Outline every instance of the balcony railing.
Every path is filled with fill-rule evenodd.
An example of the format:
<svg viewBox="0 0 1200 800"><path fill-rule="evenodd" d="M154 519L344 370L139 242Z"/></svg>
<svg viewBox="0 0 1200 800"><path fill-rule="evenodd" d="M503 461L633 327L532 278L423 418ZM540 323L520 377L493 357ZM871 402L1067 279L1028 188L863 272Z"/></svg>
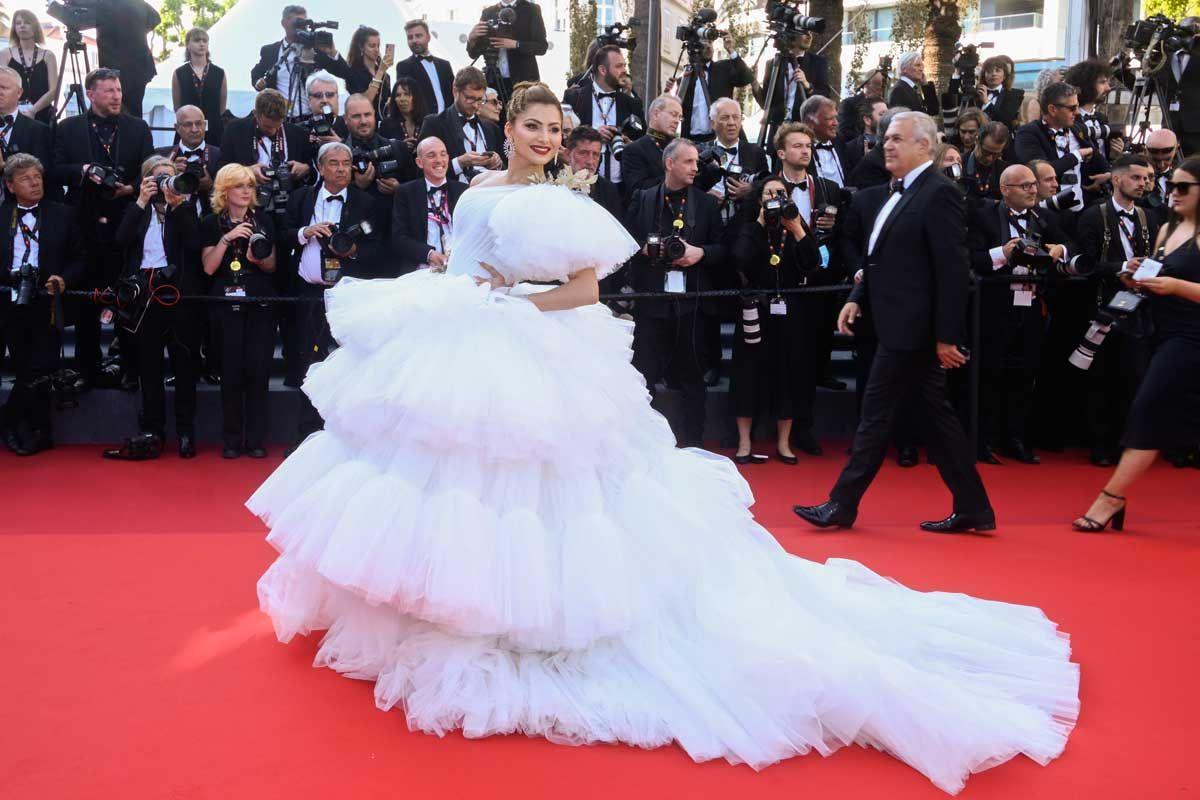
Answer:
<svg viewBox="0 0 1200 800"><path fill-rule="evenodd" d="M975 31L983 32L988 31L999 31L1038 28L1043 27L1043 14L1036 12L1000 16L980 17L974 27Z"/></svg>

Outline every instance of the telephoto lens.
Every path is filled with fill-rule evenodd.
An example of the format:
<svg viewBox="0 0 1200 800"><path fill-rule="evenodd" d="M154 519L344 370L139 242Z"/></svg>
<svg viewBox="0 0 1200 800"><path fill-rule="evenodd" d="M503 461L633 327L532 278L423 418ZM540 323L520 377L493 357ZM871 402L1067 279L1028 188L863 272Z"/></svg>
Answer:
<svg viewBox="0 0 1200 800"><path fill-rule="evenodd" d="M270 256L273 248L273 243L266 235L256 230L250 237L248 241L248 249L255 259L260 260L264 260Z"/></svg>
<svg viewBox="0 0 1200 800"><path fill-rule="evenodd" d="M191 172L184 172L173 176L159 175L155 178L159 194L163 193L165 187L179 195L190 195L199 189L199 177Z"/></svg>
<svg viewBox="0 0 1200 800"><path fill-rule="evenodd" d="M1096 354L1103 343L1111 328L1111 323L1099 319L1092 322L1080 343L1070 355L1067 361L1073 366L1081 370L1088 370L1092 365Z"/></svg>
<svg viewBox="0 0 1200 800"><path fill-rule="evenodd" d="M758 304L753 297L742 297L742 322L743 342L747 345L753 345L761 342L761 329Z"/></svg>

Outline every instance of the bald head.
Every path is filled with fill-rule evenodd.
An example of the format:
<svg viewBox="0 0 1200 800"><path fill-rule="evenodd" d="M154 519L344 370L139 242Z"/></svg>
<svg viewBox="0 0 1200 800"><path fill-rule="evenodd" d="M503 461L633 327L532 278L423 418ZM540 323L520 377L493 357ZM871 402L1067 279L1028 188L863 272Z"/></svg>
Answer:
<svg viewBox="0 0 1200 800"><path fill-rule="evenodd" d="M193 105L184 105L175 111L176 120L175 128L183 145L194 150L205 138L205 118L201 109Z"/></svg>
<svg viewBox="0 0 1200 800"><path fill-rule="evenodd" d="M1161 175L1166 173L1173 167L1178 151L1178 140L1176 134L1171 129L1161 128L1150 133L1146 138L1145 143L1147 154L1157 174Z"/></svg>
<svg viewBox="0 0 1200 800"><path fill-rule="evenodd" d="M1037 198L1037 182L1033 171L1025 165L1017 164L1005 169L1001 175L1000 184L1001 193L1006 204L1012 209L1019 212L1030 208L1036 204Z"/></svg>
<svg viewBox="0 0 1200 800"><path fill-rule="evenodd" d="M422 171L427 181L438 186L445 180L449 165L449 158L447 149L441 139L436 137L427 137L420 141L417 147L415 160L417 165Z"/></svg>

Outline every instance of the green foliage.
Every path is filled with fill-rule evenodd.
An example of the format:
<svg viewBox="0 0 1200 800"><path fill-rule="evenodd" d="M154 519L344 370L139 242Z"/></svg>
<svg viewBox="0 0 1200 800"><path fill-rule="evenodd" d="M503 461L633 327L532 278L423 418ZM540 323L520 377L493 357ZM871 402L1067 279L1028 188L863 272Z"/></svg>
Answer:
<svg viewBox="0 0 1200 800"><path fill-rule="evenodd" d="M162 0L159 8L160 24L153 33L152 50L157 42L156 57L161 60L166 57L173 46L182 46L187 30L193 27L208 29L236 4L237 0Z"/></svg>
<svg viewBox="0 0 1200 800"><path fill-rule="evenodd" d="M845 80L846 94L851 94L862 81L863 68L868 48L872 40L872 31L868 13L855 13L849 21L849 30L851 34L853 50L848 73Z"/></svg>
<svg viewBox="0 0 1200 800"><path fill-rule="evenodd" d="M1147 16L1160 13L1172 19L1177 21L1184 17L1200 15L1200 0L1145 0L1143 14Z"/></svg>
<svg viewBox="0 0 1200 800"><path fill-rule="evenodd" d="M924 44L926 27L930 18L931 6L929 0L900 0L895 7L892 26L893 49L898 52L909 52L919 48Z"/></svg>
<svg viewBox="0 0 1200 800"><path fill-rule="evenodd" d="M597 8L597 0L569 0L568 11L569 41L568 80L578 72L586 69L586 56L588 48L598 35Z"/></svg>

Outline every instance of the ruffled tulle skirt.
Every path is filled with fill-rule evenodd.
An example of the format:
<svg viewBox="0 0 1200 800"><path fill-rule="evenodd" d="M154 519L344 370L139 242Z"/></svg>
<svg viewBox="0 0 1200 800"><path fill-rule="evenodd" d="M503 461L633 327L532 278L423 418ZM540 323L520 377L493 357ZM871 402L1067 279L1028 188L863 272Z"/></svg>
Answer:
<svg viewBox="0 0 1200 800"><path fill-rule="evenodd" d="M412 729L441 734L456 728L473 737L518 732L566 743L619 742L648 748L676 742L697 760L720 758L758 768L813 749L825 755L848 743L873 746L902 758L947 792L958 792L969 774L1023 754L1043 764L1061 753L1078 712L1078 667L1070 661L1069 638L1035 608L907 589L850 561L809 562L788 554L750 516L751 491L729 461L696 449L677 450L667 422L650 408L645 384L630 364L631 329L600 307L542 314L523 298L492 294L466 278L419 272L393 281L343 282L328 294L328 319L341 348L311 370L303 387L326 421L256 492L247 505L267 522L279 557L258 583L259 599L281 639L326 629L315 663L374 683L379 708L402 707Z"/></svg>

